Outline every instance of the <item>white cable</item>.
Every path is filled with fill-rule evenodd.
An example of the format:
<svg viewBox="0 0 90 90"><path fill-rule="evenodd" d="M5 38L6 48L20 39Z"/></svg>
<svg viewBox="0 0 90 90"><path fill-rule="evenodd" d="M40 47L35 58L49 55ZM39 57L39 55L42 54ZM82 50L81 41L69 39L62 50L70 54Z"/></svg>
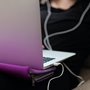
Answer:
<svg viewBox="0 0 90 90"><path fill-rule="evenodd" d="M80 83L76 86L78 87L84 83L85 81L81 76L77 75L73 72L72 71L64 62L63 64L71 74L80 80Z"/></svg>
<svg viewBox="0 0 90 90"><path fill-rule="evenodd" d="M51 49L51 46L49 41L48 40L49 38L57 35L64 34L71 32L75 30L80 26L83 21L84 18L86 14L90 8L90 1L89 3L84 11L81 16L78 23L72 28L68 30L63 31L54 33L49 35L47 34L47 30L45 30L46 34L46 38L45 36L44 41L45 46L49 49ZM47 17L46 20L44 27L45 26L44 28L48 28L46 27L47 25L47 23L51 15L50 16L49 14L51 14L51 10L50 7L51 9L50 4L48 4L50 2L47 2L48 13L48 19ZM48 46L46 42L46 40L48 42Z"/></svg>
<svg viewBox="0 0 90 90"><path fill-rule="evenodd" d="M61 77L62 76L64 72L64 68L63 64L59 63L58 64L54 64L55 66L60 65L61 65L62 69L62 71L60 75L52 78L48 81L47 90L49 90L49 88L51 81Z"/></svg>
<svg viewBox="0 0 90 90"><path fill-rule="evenodd" d="M47 49L52 50L52 48L50 44L49 37L48 39L49 35L48 37L47 24L49 19L51 15L51 10L49 0L47 0L47 4L46 2L47 6L47 11L48 13L45 20L44 25L45 37L46 35L47 39L44 44L45 45ZM47 40L47 44L46 42Z"/></svg>
<svg viewBox="0 0 90 90"><path fill-rule="evenodd" d="M54 66L56 66L61 65L62 69L62 71L60 75L52 78L48 81L47 90L49 90L49 88L51 81L61 77L63 75L64 71L64 65L68 71L74 76L80 80L80 83L76 86L78 87L84 83L85 82L83 78L81 76L77 75L73 72L72 71L65 63L61 64L62 63L55 63Z"/></svg>

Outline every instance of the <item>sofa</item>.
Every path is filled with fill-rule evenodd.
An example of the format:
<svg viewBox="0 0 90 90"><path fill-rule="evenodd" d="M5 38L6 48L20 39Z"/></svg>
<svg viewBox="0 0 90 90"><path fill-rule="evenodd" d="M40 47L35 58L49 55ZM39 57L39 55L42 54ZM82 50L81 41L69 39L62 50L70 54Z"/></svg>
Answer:
<svg viewBox="0 0 90 90"><path fill-rule="evenodd" d="M80 76L82 76L85 81L85 82L78 87L77 87L74 89L72 90L90 90L90 55L89 55L86 61L84 66L81 71Z"/></svg>

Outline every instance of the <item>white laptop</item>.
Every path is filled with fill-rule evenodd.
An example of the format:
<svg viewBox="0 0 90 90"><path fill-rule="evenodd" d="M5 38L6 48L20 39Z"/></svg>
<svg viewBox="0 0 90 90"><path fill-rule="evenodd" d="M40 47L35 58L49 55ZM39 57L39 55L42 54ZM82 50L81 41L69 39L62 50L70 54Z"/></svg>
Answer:
<svg viewBox="0 0 90 90"><path fill-rule="evenodd" d="M6 63L10 64L26 66L30 66L31 68L38 69L45 69L50 66L57 62L60 62L70 57L75 55L75 53L58 51L54 51L42 50L41 30L40 13L39 0L0 0L0 63ZM51 58L51 60L48 59L48 61L43 61L43 56L46 57Z"/></svg>

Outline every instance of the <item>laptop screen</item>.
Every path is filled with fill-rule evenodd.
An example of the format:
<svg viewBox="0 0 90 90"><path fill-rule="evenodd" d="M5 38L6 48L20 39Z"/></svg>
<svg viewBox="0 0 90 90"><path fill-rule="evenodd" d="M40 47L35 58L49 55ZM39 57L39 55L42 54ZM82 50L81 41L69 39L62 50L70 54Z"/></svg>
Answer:
<svg viewBox="0 0 90 90"><path fill-rule="evenodd" d="M0 0L0 63L4 63L20 65L30 66L32 68L43 69L42 52L41 31L40 15L39 0Z"/></svg>

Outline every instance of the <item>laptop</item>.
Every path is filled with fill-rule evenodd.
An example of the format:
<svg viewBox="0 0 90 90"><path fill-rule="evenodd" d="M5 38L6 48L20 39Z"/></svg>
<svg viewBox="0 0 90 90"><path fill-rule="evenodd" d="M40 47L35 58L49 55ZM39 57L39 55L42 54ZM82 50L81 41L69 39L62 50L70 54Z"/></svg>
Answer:
<svg viewBox="0 0 90 90"><path fill-rule="evenodd" d="M29 68L40 69L46 69L48 67L53 65L54 63L63 61L64 60L75 55L75 53L68 52L56 51L42 50L42 46L41 31L41 26L40 13L39 0L0 0L0 63L5 63L14 65L29 66L31 67ZM43 56L49 58L51 58L51 60L49 59L46 61L43 60Z"/></svg>

